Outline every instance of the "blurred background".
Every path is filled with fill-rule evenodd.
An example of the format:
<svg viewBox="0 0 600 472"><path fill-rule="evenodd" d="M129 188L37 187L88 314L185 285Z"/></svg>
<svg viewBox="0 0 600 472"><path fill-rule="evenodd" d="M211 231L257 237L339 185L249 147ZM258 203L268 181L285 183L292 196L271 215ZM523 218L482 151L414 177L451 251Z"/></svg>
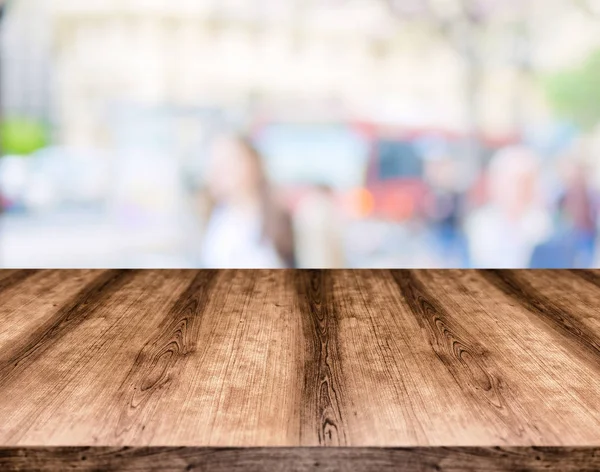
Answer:
<svg viewBox="0 0 600 472"><path fill-rule="evenodd" d="M600 205L600 0L0 0L0 267L600 267L598 236Z"/></svg>

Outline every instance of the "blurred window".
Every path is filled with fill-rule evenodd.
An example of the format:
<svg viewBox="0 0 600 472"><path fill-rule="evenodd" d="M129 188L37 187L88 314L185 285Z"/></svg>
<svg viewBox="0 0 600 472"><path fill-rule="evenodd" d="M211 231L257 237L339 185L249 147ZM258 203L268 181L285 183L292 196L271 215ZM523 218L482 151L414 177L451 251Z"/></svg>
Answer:
<svg viewBox="0 0 600 472"><path fill-rule="evenodd" d="M399 141L383 140L377 144L377 151L379 158L379 179L384 180L402 178L420 178L423 173L423 166L422 157L411 143Z"/></svg>
<svg viewBox="0 0 600 472"><path fill-rule="evenodd" d="M359 185L363 178L368 152L368 142L344 125L303 125L271 124L258 135L257 144L265 159L267 169L272 179L280 184L326 184L334 188L346 188Z"/></svg>

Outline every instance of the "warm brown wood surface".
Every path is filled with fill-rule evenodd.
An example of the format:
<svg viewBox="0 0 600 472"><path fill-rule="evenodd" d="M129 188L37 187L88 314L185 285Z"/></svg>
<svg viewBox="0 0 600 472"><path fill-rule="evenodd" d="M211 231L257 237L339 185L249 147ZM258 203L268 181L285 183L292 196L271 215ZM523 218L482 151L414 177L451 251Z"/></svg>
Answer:
<svg viewBox="0 0 600 472"><path fill-rule="evenodd" d="M0 270L0 470L64 470L67 465L75 470L342 470L349 460L359 470L437 470L600 470L600 271L337 270L333 271L131 270ZM322 449L317 446L347 446Z"/></svg>

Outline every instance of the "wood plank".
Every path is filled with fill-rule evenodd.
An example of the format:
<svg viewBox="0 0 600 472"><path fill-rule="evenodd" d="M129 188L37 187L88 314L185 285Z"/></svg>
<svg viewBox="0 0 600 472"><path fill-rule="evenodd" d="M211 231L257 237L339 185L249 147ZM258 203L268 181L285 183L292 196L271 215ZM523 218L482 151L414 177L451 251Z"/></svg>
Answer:
<svg viewBox="0 0 600 472"><path fill-rule="evenodd" d="M575 470L598 470L600 438L600 271L342 270L125 270L31 271L0 271L0 460L0 470L63 470L66 464L76 470L144 469L172 464L172 470L219 470L220 463L250 470L285 470L338 470L351 459L359 470L403 470L392 466L400 463L417 470L497 470L558 468L558 460Z"/></svg>
<svg viewBox="0 0 600 472"><path fill-rule="evenodd" d="M494 364L493 383L498 385L505 400L501 404L503 409L516 410L519 427L529 429L532 437L526 438L523 434L515 440L521 445L542 443L567 444L594 445L598 443L600 427L600 412L597 408L597 394L600 390L600 379L596 368L591 368L574 355L574 350L569 348L569 339L563 339L540 318L499 291L495 293L494 288L478 271L432 271L416 271L417 276L427 286L436 286L436 298L456 320L468 319L468 329L473 337L485 343L485 361Z"/></svg>
<svg viewBox="0 0 600 472"><path fill-rule="evenodd" d="M108 471L227 472L231 471L256 472L264 471L285 472L304 472L309 471L332 472L354 471L363 472L510 472L517 471L584 472L596 472L600 467L600 450L596 448L511 447L503 448L468 447L362 448L358 447L260 448L200 448L156 447L136 448L84 447L76 448L61 447L57 448L0 448L0 470L18 472Z"/></svg>

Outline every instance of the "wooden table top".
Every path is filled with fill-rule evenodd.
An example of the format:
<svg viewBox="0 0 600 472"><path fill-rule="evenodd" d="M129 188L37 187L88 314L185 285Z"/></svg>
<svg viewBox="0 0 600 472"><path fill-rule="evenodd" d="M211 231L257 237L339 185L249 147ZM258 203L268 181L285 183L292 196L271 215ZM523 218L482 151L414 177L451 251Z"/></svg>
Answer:
<svg viewBox="0 0 600 472"><path fill-rule="evenodd" d="M268 456L295 454L295 463L327 471L356 451L377 456L379 471L401 460L438 467L424 470L466 470L483 457L494 456L495 464L552 464L552 459L568 453L576 470L600 470L600 271L343 270L3 270L0 279L0 470L44 464L52 471L60 454L71 457L77 467L110 468L107 456L132 457L145 450L146 470L162 462L182 471L209 467L197 457L204 450L224 455L215 464L227 463L236 450L202 449L228 447L252 448L243 470L250 470ZM348 446L343 448L289 450L296 446ZM449 468L459 460L463 460L462 468ZM399 449L366 449L374 446ZM270 446L286 447L269 451Z"/></svg>

